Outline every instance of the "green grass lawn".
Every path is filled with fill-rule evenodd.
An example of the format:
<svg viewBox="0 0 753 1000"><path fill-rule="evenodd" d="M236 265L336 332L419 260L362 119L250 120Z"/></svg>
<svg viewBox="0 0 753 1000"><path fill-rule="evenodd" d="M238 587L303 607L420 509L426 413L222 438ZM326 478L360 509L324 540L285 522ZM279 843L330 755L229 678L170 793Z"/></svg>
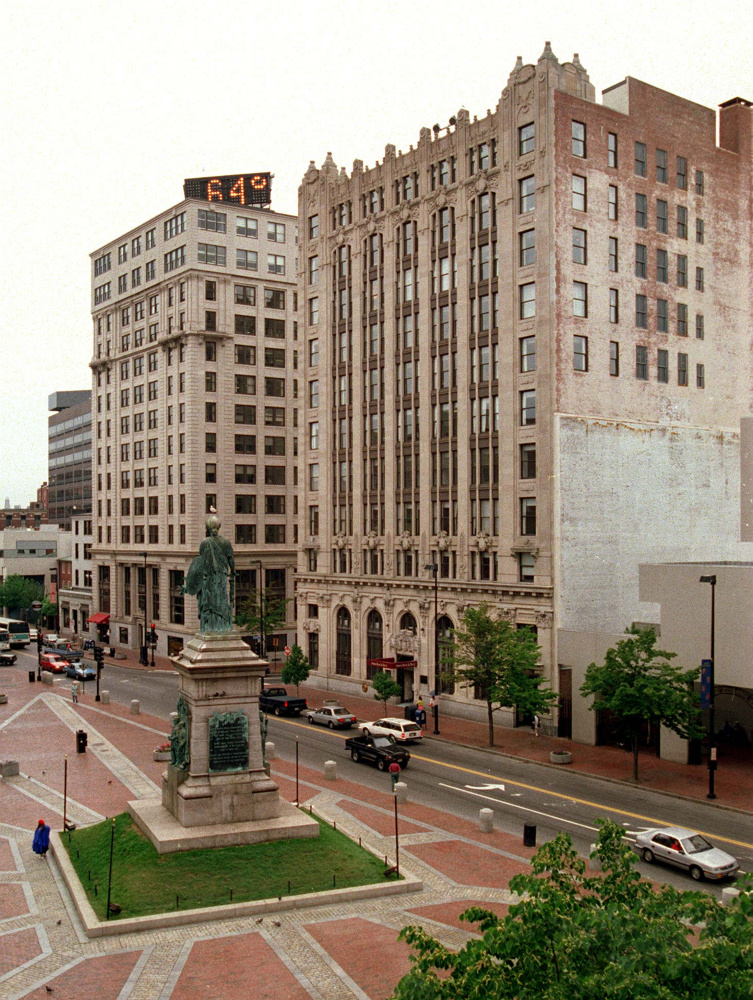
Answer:
<svg viewBox="0 0 753 1000"><path fill-rule="evenodd" d="M284 840L244 846L197 850L160 855L136 826L127 813L116 816L111 901L121 907L120 918L225 904L234 902L264 899L359 885L385 882L383 861L319 819L320 833L317 838ZM62 836L62 840L78 876L98 917L104 920L106 910L112 819Z"/></svg>

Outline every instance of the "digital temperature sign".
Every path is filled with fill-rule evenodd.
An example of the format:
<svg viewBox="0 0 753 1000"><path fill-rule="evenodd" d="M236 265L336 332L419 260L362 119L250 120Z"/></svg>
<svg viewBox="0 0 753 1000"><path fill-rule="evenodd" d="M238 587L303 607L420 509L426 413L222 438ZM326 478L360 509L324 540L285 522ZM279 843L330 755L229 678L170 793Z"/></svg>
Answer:
<svg viewBox="0 0 753 1000"><path fill-rule="evenodd" d="M269 205L271 201L271 173L255 173L244 175L231 175L188 179L184 179L184 198L196 198L211 202L227 202L242 205Z"/></svg>

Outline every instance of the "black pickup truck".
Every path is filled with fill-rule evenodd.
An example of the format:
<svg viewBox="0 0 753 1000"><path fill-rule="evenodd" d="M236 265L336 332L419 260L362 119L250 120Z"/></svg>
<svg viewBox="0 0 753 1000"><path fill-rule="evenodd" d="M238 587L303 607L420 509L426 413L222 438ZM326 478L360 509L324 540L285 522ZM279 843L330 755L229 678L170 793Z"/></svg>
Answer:
<svg viewBox="0 0 753 1000"><path fill-rule="evenodd" d="M262 689L259 699L260 708L277 716L286 715L299 716L307 707L307 701L302 698L288 696L285 687L270 687Z"/></svg>
<svg viewBox="0 0 753 1000"><path fill-rule="evenodd" d="M380 736L358 735L345 740L345 747L350 751L352 760L356 762L363 761L377 764L378 770L385 771L393 761L397 762L403 770L410 760L410 754L404 747L397 744L391 736Z"/></svg>

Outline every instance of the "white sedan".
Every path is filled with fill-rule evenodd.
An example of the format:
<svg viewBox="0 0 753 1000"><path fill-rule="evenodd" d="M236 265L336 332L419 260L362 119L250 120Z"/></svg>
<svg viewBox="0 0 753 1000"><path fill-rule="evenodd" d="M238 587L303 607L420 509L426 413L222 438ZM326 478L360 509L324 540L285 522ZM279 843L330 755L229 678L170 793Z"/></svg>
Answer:
<svg viewBox="0 0 753 1000"><path fill-rule="evenodd" d="M397 718L385 718L370 722L359 723L359 729L365 734L391 736L398 742L414 742L423 740L423 732L415 722Z"/></svg>
<svg viewBox="0 0 753 1000"><path fill-rule="evenodd" d="M735 875L739 866L735 858L714 846L702 835L681 827L652 828L637 834L633 848L646 863L662 862L688 871L694 880L727 878Z"/></svg>

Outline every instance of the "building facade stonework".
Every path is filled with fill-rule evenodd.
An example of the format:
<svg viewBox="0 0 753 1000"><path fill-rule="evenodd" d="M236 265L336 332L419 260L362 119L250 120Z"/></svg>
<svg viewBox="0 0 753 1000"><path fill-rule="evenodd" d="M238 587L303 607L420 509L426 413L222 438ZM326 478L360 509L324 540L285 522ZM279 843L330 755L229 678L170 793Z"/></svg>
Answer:
<svg viewBox="0 0 753 1000"><path fill-rule="evenodd" d="M446 127L424 128L408 153L387 145L383 160L370 169L356 159L350 174L328 155L319 169L311 162L299 190L304 436L297 602L299 631L322 681L345 692L368 682L377 659L391 659L406 701L439 689L457 713L475 717L482 708L472 689L451 690L435 674L435 642L458 626L465 608L485 600L511 620L538 630L542 673L561 699L548 724L550 731L592 740L585 716L573 730L572 664L559 656L560 637L586 657L591 635L616 631L658 612L639 598L638 565L659 557L704 557L710 545L737 542L738 421L750 411L751 281L751 104L738 98L721 107L719 143L714 112L630 78L604 92L601 105L578 57L561 64L547 46L535 66L517 63L493 112L478 120L462 108ZM392 637L414 632L414 649L399 651Z"/></svg>
<svg viewBox="0 0 753 1000"><path fill-rule="evenodd" d="M207 514L214 507L236 552L236 607L259 586L292 600L297 536L298 369L296 273L297 265L297 218L236 203L188 198L92 253L93 378L92 405L94 495L93 610L109 617L109 643L138 648L154 623L159 654L176 653L198 626L195 602L181 593L185 572L204 535ZM289 641L283 628L278 638L281 648Z"/></svg>

